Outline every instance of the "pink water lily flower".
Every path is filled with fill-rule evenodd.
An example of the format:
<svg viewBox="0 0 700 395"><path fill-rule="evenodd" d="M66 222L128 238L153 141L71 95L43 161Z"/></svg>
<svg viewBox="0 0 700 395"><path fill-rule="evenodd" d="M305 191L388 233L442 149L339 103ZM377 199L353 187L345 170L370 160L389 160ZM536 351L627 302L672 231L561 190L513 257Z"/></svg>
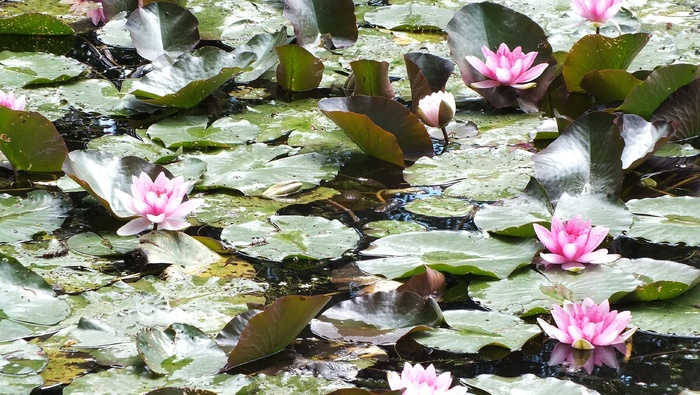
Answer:
<svg viewBox="0 0 700 395"><path fill-rule="evenodd" d="M0 106L6 107L13 110L22 111L26 108L26 97L22 96L15 98L14 93L12 92L5 93L0 89Z"/></svg>
<svg viewBox="0 0 700 395"><path fill-rule="evenodd" d="M387 373L388 383L392 390L404 389L403 395L462 395L468 393L468 388L461 386L456 386L450 389L452 381L451 374L448 372L443 373L438 376L434 367L431 363L425 370L419 363L414 366L406 362L400 377L398 373L391 371Z"/></svg>
<svg viewBox="0 0 700 395"><path fill-rule="evenodd" d="M456 105L454 97L450 92L438 91L426 96L419 100L417 111L421 119L428 125L434 127L445 127L453 118L456 111Z"/></svg>
<svg viewBox="0 0 700 395"><path fill-rule="evenodd" d="M106 18L104 14L104 10L102 6L102 0L61 0L59 4L71 4L70 11L77 15L85 15L91 19L94 25L97 25L101 22L106 22Z"/></svg>
<svg viewBox="0 0 700 395"><path fill-rule="evenodd" d="M128 211L140 216L118 229L117 234L122 236L136 234L146 229L153 223L154 229L158 227L168 230L181 230L186 228L190 225L185 219L188 214L203 203L203 199L194 199L183 201L189 188L189 184L180 176L170 179L162 171L157 177L154 182L145 172L141 172L140 177L132 176L131 195L119 190L115 191L117 197Z"/></svg>
<svg viewBox="0 0 700 395"><path fill-rule="evenodd" d="M591 350L584 350L572 348L569 344L557 343L552 350L548 365L553 366L561 364L574 369L583 369L590 375L596 366L608 366L616 369L620 367L617 359L616 350L625 355L627 350L624 343L618 343L610 346L596 347Z"/></svg>
<svg viewBox="0 0 700 395"><path fill-rule="evenodd" d="M622 0L572 0L571 6L574 12L589 21L598 24L604 24L609 19L620 11Z"/></svg>
<svg viewBox="0 0 700 395"><path fill-rule="evenodd" d="M548 63L543 63L533 66L533 63L539 52L535 51L524 54L520 45L511 52L507 44L501 43L496 53L492 51L486 46L482 46L482 52L486 61L485 63L480 59L474 56L466 56L467 62L478 71L489 79L472 83L471 86L477 88L492 88L501 85L506 85L518 89L528 89L537 85L532 81L540 76L549 65Z"/></svg>
<svg viewBox="0 0 700 395"><path fill-rule="evenodd" d="M569 344L574 348L587 350L600 346L607 346L625 342L636 330L636 327L622 333L631 321L631 315L630 311L617 312L617 310L610 311L607 299L598 305L589 298L585 298L581 305L570 301L565 301L562 307L553 305L552 313L556 326L551 325L540 318L536 319L546 334L558 340L562 343Z"/></svg>
<svg viewBox="0 0 700 395"><path fill-rule="evenodd" d="M596 250L608 234L608 229L600 226L591 227L591 221L584 221L580 215L576 215L567 222L563 222L556 216L552 218L551 231L538 224L532 224L539 239L550 252L540 254L546 265L562 265L562 268L569 271L576 272L584 269L586 263L602 263L611 262L620 257L616 254L609 254L607 249Z"/></svg>

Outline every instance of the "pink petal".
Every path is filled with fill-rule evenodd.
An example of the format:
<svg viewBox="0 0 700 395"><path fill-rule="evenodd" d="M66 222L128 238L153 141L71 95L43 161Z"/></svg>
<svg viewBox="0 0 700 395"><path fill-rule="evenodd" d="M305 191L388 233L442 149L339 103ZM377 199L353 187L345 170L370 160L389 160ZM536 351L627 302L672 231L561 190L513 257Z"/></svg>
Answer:
<svg viewBox="0 0 700 395"><path fill-rule="evenodd" d="M466 56L465 59L469 64L482 74L487 77L491 78L494 75L491 71L482 60L474 56Z"/></svg>
<svg viewBox="0 0 700 395"><path fill-rule="evenodd" d="M549 63L541 63L531 68L519 76L519 77L515 82L520 83L531 81L537 78L549 67Z"/></svg>
<svg viewBox="0 0 700 395"><path fill-rule="evenodd" d="M132 220L117 230L117 234L120 236L124 236L133 235L141 232L142 231L147 229L151 224L149 220L143 217L141 217L136 219Z"/></svg>
<svg viewBox="0 0 700 395"><path fill-rule="evenodd" d="M562 264L562 269L572 272L578 272L585 269L585 265L582 264L578 262L567 262Z"/></svg>
<svg viewBox="0 0 700 395"><path fill-rule="evenodd" d="M190 225L187 221L174 219L166 219L159 223L159 228L167 230L172 230L176 231L185 229L189 227Z"/></svg>
<svg viewBox="0 0 700 395"><path fill-rule="evenodd" d="M563 343L567 343L568 344L572 342L572 338L565 332L560 329L549 324L540 318L537 318L537 320L542 329L547 335L556 339Z"/></svg>
<svg viewBox="0 0 700 395"><path fill-rule="evenodd" d="M557 265L566 263L569 261L564 256L557 254L540 253L540 257L547 262L551 264L555 264Z"/></svg>
<svg viewBox="0 0 700 395"><path fill-rule="evenodd" d="M488 79L490 80L485 80L477 82L474 82L469 85L472 87L482 89L493 88L497 86L501 85L501 83L497 81Z"/></svg>

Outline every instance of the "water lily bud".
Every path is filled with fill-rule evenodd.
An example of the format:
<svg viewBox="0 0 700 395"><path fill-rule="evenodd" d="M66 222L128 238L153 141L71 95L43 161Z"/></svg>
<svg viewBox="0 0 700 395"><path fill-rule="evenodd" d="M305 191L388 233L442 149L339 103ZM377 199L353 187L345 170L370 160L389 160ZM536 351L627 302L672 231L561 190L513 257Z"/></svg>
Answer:
<svg viewBox="0 0 700 395"><path fill-rule="evenodd" d="M293 180L287 180L285 181L279 182L271 186L262 193L262 195L269 198L273 198L286 196L294 193L300 190L303 184L299 181Z"/></svg>
<svg viewBox="0 0 700 395"><path fill-rule="evenodd" d="M13 110L22 111L26 108L26 97L22 96L15 98L14 93L12 92L5 93L0 89L0 106L9 108Z"/></svg>
<svg viewBox="0 0 700 395"><path fill-rule="evenodd" d="M456 105L454 97L450 92L438 91L426 96L419 100L417 111L420 118L429 126L443 128L452 120L456 111Z"/></svg>

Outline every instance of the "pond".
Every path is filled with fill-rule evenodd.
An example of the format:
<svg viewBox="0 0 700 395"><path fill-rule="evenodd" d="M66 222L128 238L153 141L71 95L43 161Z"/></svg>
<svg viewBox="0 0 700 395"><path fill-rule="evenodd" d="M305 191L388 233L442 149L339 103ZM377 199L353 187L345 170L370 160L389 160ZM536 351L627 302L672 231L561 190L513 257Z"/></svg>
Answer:
<svg viewBox="0 0 700 395"><path fill-rule="evenodd" d="M0 394L399 394L416 382L397 378L408 363L451 373L455 393L502 394L691 394L700 392L700 257L700 133L699 8L691 4L644 0L626 0L606 14L572 9L579 0L465 2L412 0L317 0L75 0L19 0L0 3L0 315ZM419 394L446 392L423 388Z"/></svg>

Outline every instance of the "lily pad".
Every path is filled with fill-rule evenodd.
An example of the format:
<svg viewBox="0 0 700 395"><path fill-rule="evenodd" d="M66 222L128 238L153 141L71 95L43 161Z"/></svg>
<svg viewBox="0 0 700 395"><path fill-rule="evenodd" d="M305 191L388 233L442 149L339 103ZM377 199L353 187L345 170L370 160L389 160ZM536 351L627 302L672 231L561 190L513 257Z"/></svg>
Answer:
<svg viewBox="0 0 700 395"><path fill-rule="evenodd" d="M641 117L633 114L627 114L621 116L622 124L620 132L625 142L625 146L622 155L622 163L623 169L631 169L638 166L655 152L657 148L665 144L675 133L680 133L677 129L671 126L673 120L678 121L677 117L672 116L653 122L648 122ZM672 107L674 108L673 112L682 105L679 103L674 103ZM688 103L688 100L682 100L683 103Z"/></svg>
<svg viewBox="0 0 700 395"><path fill-rule="evenodd" d="M403 206L409 212L420 215L434 217L465 217L475 210L475 206L467 200L443 196L431 196L424 198L415 199Z"/></svg>
<svg viewBox="0 0 700 395"><path fill-rule="evenodd" d="M146 234L140 238L141 248L146 256L147 263L172 264L182 266L187 272L199 271L207 266L223 259L223 258L192 237L181 232L165 231L157 230Z"/></svg>
<svg viewBox="0 0 700 395"><path fill-rule="evenodd" d="M412 108L416 107L420 99L430 94L444 89L448 80L454 69L454 63L449 59L444 58L432 54L420 52L413 52L404 55L404 60L411 87L411 92Z"/></svg>
<svg viewBox="0 0 700 395"><path fill-rule="evenodd" d="M87 145L88 150L98 150L120 157L134 156L157 164L170 162L176 158L176 154L172 151L152 142L147 137L138 139L128 135L106 135L91 140Z"/></svg>
<svg viewBox="0 0 700 395"><path fill-rule="evenodd" d="M145 328L140 330L136 337L137 346L140 354L145 362L154 373L166 375L171 379L185 379L191 377L197 377L216 374L226 363L226 355L210 337L195 327L187 324L175 323L162 331L156 328Z"/></svg>
<svg viewBox="0 0 700 395"><path fill-rule="evenodd" d="M42 13L27 13L0 19L0 35L10 34L17 35L26 35L55 36L72 35L75 33L72 28L67 25L60 19L55 16Z"/></svg>
<svg viewBox="0 0 700 395"><path fill-rule="evenodd" d="M17 79L24 79L22 86L24 87L57 83L64 82L76 78L86 71L88 67L74 59L56 55L36 52L18 52L2 51L0 54L0 68L5 71L9 71L20 74ZM5 78L3 78L3 86L5 83Z"/></svg>
<svg viewBox="0 0 700 395"><path fill-rule="evenodd" d="M306 327L309 322L328 302L331 298L325 295L305 296L290 295L281 297L263 311L251 317L245 328L241 333L238 342L229 355L226 370L277 353L286 347Z"/></svg>
<svg viewBox="0 0 700 395"><path fill-rule="evenodd" d="M450 328L439 328L432 331L420 332L410 337L423 346L458 353L476 353L482 348L488 346L504 347L510 350L519 350L530 339L540 334L542 330L536 325L528 324L514 316L499 313L476 310L450 310L443 313L446 322Z"/></svg>
<svg viewBox="0 0 700 395"><path fill-rule="evenodd" d="M518 268L530 264L537 249L534 239L504 239L489 237L479 232L455 231L431 231L429 232L406 233L384 237L371 243L369 247L360 253L365 256L378 256L386 258L357 261L358 266L367 273L380 274L388 278L407 277L417 273L426 265L436 270L456 274L465 274L469 273L496 278L504 278Z"/></svg>
<svg viewBox="0 0 700 395"><path fill-rule="evenodd" d="M352 46L357 41L358 33L353 0L338 0L331 3L324 0L285 0L284 15L291 23L294 28L294 33L300 45L305 46L316 44L322 36L329 46L340 48Z"/></svg>
<svg viewBox="0 0 700 395"><path fill-rule="evenodd" d="M643 258L630 260L623 258L615 261L615 265L623 270L633 274L646 283L624 298L625 301L638 301L661 300L674 298L682 294L696 286L700 281L700 270L691 266L671 261Z"/></svg>
<svg viewBox="0 0 700 395"><path fill-rule="evenodd" d="M418 331L428 330L439 323L442 319L442 314L436 302L431 298L424 298L411 292L378 292L373 294L360 296L337 304L328 309L316 319L311 322L311 330L317 335L334 341L351 342L359 342L383 345L395 344L404 335Z"/></svg>
<svg viewBox="0 0 700 395"><path fill-rule="evenodd" d="M19 375L9 375L0 373L0 388L2 388L6 395L29 395L35 389L41 386L45 382L39 374Z"/></svg>
<svg viewBox="0 0 700 395"><path fill-rule="evenodd" d="M665 100L655 111L652 117L653 120L659 120L669 122L674 125L675 132L674 139L689 143L696 148L700 148L700 119L696 110L700 107L700 102L697 97L700 96L700 77L689 84L678 89Z"/></svg>
<svg viewBox="0 0 700 395"><path fill-rule="evenodd" d="M632 316L632 320L631 324L640 328L646 331L651 331L663 334L692 337L700 337L700 328L698 328L697 323L700 318L700 311L697 307L700 303L700 287L696 286L689 291L679 297L667 300L634 304L629 306Z"/></svg>
<svg viewBox="0 0 700 395"><path fill-rule="evenodd" d="M624 296L634 291L645 283L634 275L613 265L604 265L591 265L583 271L575 275L558 268L552 268L542 273L529 269L525 269L506 279L498 281L487 281L479 280L471 282L469 286L470 296L484 307L494 311L523 317L545 313L549 311L553 304L562 304L564 300L580 300L588 296L597 303L607 299L614 303Z"/></svg>
<svg viewBox="0 0 700 395"><path fill-rule="evenodd" d="M132 41L139 55L148 60L152 61L162 55L166 55L174 59L193 50L199 41L198 20L188 9L171 2L154 2L137 8L131 13L125 26L130 33Z"/></svg>
<svg viewBox="0 0 700 395"><path fill-rule="evenodd" d="M322 79L324 66L321 60L317 58L302 46L293 44L288 44L275 47L279 60L279 64L276 71L277 83L289 92L301 92L317 88Z"/></svg>
<svg viewBox="0 0 700 395"><path fill-rule="evenodd" d="M15 170L31 173L54 173L59 172L68 152L65 143L53 124L41 114L34 112L16 111L0 105L0 149Z"/></svg>
<svg viewBox="0 0 700 395"><path fill-rule="evenodd" d="M20 339L10 342L4 343L0 343L0 373L10 375L30 375L34 373L38 373L44 369L48 363L48 357L41 348L35 344L28 343L24 340Z"/></svg>
<svg viewBox="0 0 700 395"><path fill-rule="evenodd" d="M0 341L7 341L30 335L34 332L33 326L48 326L56 324L65 318L70 314L70 308L64 300L58 298L52 288L38 275L29 269L23 266L13 258L0 253L0 292L2 296L0 300Z"/></svg>
<svg viewBox="0 0 700 395"><path fill-rule="evenodd" d="M33 235L40 232L51 232L61 227L71 207L70 203L66 197L42 190L30 191L26 198L4 194L0 194L0 243L7 243L31 240Z"/></svg>
<svg viewBox="0 0 700 395"><path fill-rule="evenodd" d="M622 163L621 158L625 143L620 135L618 126L614 124L615 116L604 112L593 112L579 118L566 128L558 138L546 148L533 156L536 178L545 188L553 201L558 200L564 192L571 195L586 194L608 194L617 195L622 189Z"/></svg>
<svg viewBox="0 0 700 395"><path fill-rule="evenodd" d="M161 141L167 148L174 149L180 147L190 148L209 147L228 147L245 144L250 141L254 141L260 131L258 127L245 120L237 120L231 117L220 118L208 126L209 120L204 116L181 116L167 119L154 124L149 127L147 133L155 141Z"/></svg>
<svg viewBox="0 0 700 395"><path fill-rule="evenodd" d="M390 83L389 74L389 63L385 61L378 61L362 59L351 62L350 66L352 70L353 85L352 90L353 95L380 96L390 99L394 99L395 95Z"/></svg>
<svg viewBox="0 0 700 395"><path fill-rule="evenodd" d="M531 153L517 149L511 150L504 148L469 148L460 150L454 150L433 158L423 157L404 170L404 178L413 186L451 184L443 193L447 196L458 197L484 201L495 200L514 196L523 190L527 184L532 173Z"/></svg>
<svg viewBox="0 0 700 395"><path fill-rule="evenodd" d="M663 196L665 197L642 199L634 199L627 202L628 209L635 214L633 225L626 235L635 238L642 238L654 243L669 243L678 244L682 243L691 246L700 246L700 198L694 197L680 197Z"/></svg>
<svg viewBox="0 0 700 395"><path fill-rule="evenodd" d="M239 251L256 258L274 261L280 261L293 257L307 259L332 259L340 257L347 251L356 247L360 239L357 232L336 220L328 220L320 217L304 216L271 216L270 221L272 226L253 223L227 226L222 232L221 239L235 246Z"/></svg>
<svg viewBox="0 0 700 395"><path fill-rule="evenodd" d="M150 104L188 108L195 106L210 94L249 65L254 59L254 54L248 52L234 55L216 48L206 48L197 55L187 53L183 55L173 64L153 71L131 85L129 92Z"/></svg>
<svg viewBox="0 0 700 395"><path fill-rule="evenodd" d="M278 62L277 52L274 48L287 43L287 28L283 25L280 29L273 33L261 33L254 36L246 43L237 47L235 51L236 53L250 52L254 53L256 57L255 61L250 64L251 70L242 73L236 77L238 82L249 82L258 78L273 67Z"/></svg>
<svg viewBox="0 0 700 395"><path fill-rule="evenodd" d="M413 232L427 231L426 226L415 222L400 221L394 220L382 220L378 221L373 221L365 224L362 229L363 234L373 237L379 238L388 236L393 234L397 234Z"/></svg>
<svg viewBox="0 0 700 395"><path fill-rule="evenodd" d="M538 377L533 374L527 374L517 377L503 377L490 374L481 374L474 378L470 379L462 379L461 382L482 390L487 392L492 395L516 395L522 393L523 388L527 388L528 394L537 395L547 395L557 393L571 395L601 395L597 391L588 389L584 386L569 380L564 380L551 377L544 378Z"/></svg>
<svg viewBox="0 0 700 395"><path fill-rule="evenodd" d="M568 220L578 214L587 220L591 220L594 226L603 226L608 228L611 235L614 237L629 229L633 221L633 217L628 208L620 199L607 195L581 195L573 197L564 192L558 202L554 215L564 220Z"/></svg>
<svg viewBox="0 0 700 395"><path fill-rule="evenodd" d="M438 31L444 30L454 13L448 9L438 7L416 4L397 4L386 7L381 7L364 14L365 21L391 30L418 31L429 31L433 30Z"/></svg>
<svg viewBox="0 0 700 395"><path fill-rule="evenodd" d="M298 181L302 183L301 190L309 189L318 185L321 181L335 177L339 166L333 161L329 161L327 156L315 153L301 154L279 158L282 156L294 152L293 148L284 145L270 146L260 143L256 143L212 154L198 153L184 156L201 160L207 164L207 170L202 181L196 187L201 188L224 188L235 189L249 196L261 196L265 190L274 185L284 181Z"/></svg>
<svg viewBox="0 0 700 395"><path fill-rule="evenodd" d="M138 247L139 243L137 237L121 237L114 234L107 234L99 235L93 232L84 232L72 236L67 240L67 244L70 249L81 254L95 256L120 256Z"/></svg>

